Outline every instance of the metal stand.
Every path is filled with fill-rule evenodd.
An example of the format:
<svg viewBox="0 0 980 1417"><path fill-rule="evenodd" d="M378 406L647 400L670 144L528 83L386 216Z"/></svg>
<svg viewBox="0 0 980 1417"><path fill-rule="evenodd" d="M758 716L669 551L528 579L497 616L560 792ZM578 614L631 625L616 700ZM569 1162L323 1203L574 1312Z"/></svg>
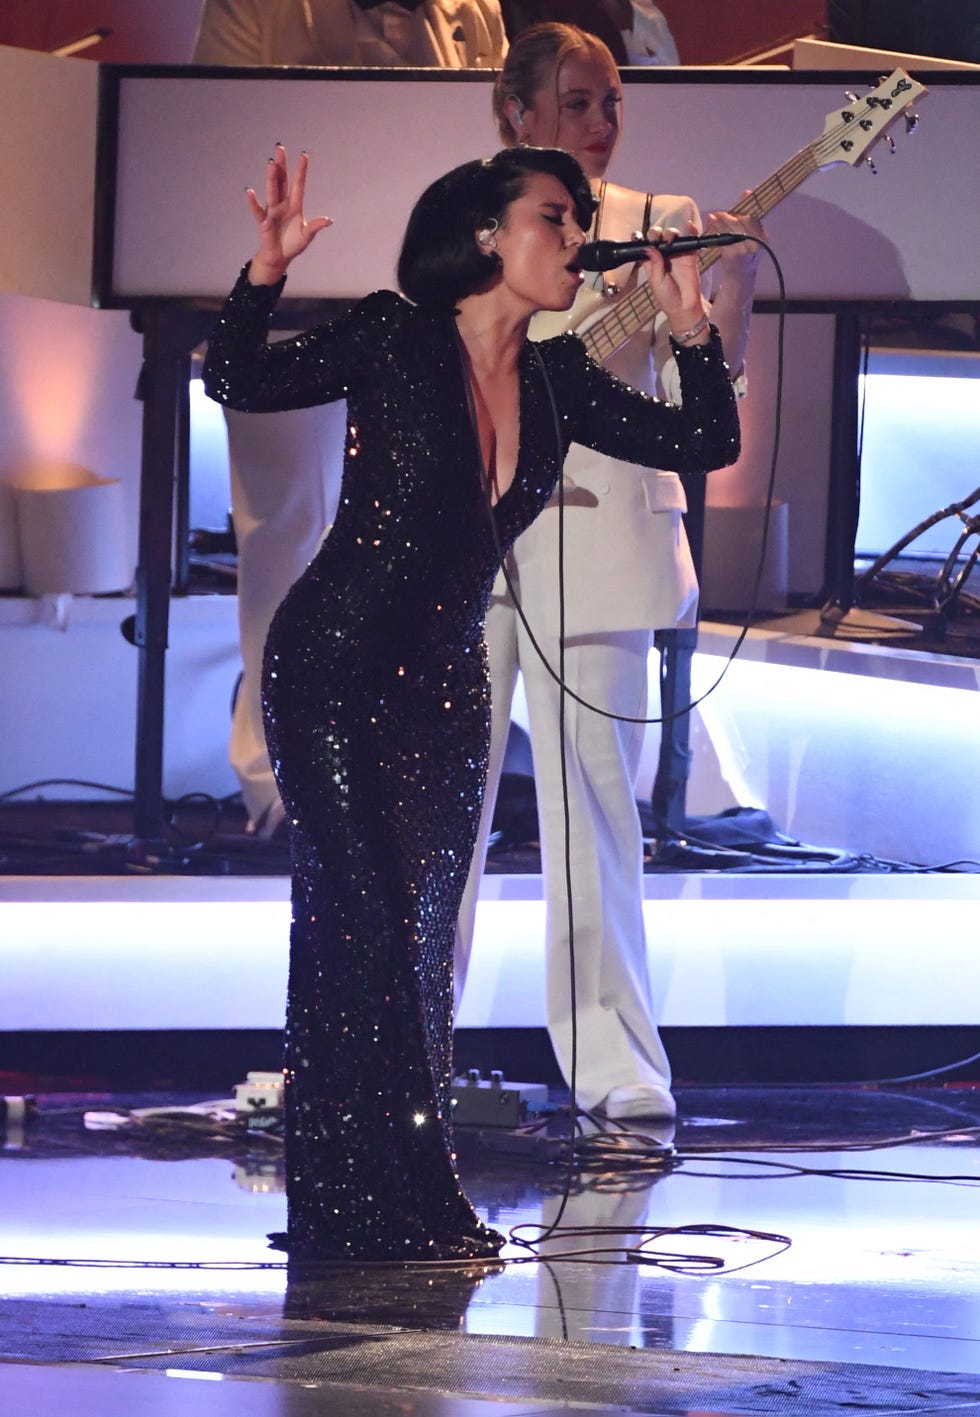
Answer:
<svg viewBox="0 0 980 1417"><path fill-rule="evenodd" d="M652 859L657 868L673 870L725 869L748 864L752 858L745 852L712 842L710 828L702 820L699 831L704 840L696 844L688 839L689 828L686 799L691 760L689 707L692 701L692 664L699 633L696 628L657 631L654 642L660 654L660 702L663 721L658 764L651 796L651 804L656 851ZM682 478L688 505L685 522L696 574L701 579L703 552L706 482L704 477Z"/></svg>
<svg viewBox="0 0 980 1417"><path fill-rule="evenodd" d="M854 553L859 503L858 381L861 367L864 312L846 310L837 312L835 328L833 411L827 545L825 561L825 594L829 596L820 616L826 633L832 633L854 603ZM697 630L659 632L654 641L660 651L661 711L665 718L651 803L658 846L666 844L663 859L683 866L689 853L694 866L699 850L683 845L687 825L686 790L690 767L690 713L669 717L691 702L691 664L697 644ZM688 507L685 521L696 572L701 579L706 487L704 478L683 478Z"/></svg>
<svg viewBox="0 0 980 1417"><path fill-rule="evenodd" d="M966 498L938 510L925 518L877 558L857 580L854 589L855 604L863 604L863 596L878 575L910 545L930 528L947 519L956 518L962 527L937 576L932 599L933 618L930 627L934 638L943 638L949 618L956 610L959 599L968 578L980 559L980 515L968 515L967 510L980 502L980 487L976 487ZM977 537L976 545L965 556L963 564L959 564L964 548L971 537Z"/></svg>
<svg viewBox="0 0 980 1417"><path fill-rule="evenodd" d="M690 712L682 712L691 701L691 666L697 643L697 628L680 630L662 630L655 633L654 644L659 653L660 712L663 720L657 767L651 798L655 837L658 843L681 838L686 830L686 792L691 760L690 743Z"/></svg>
<svg viewBox="0 0 980 1417"><path fill-rule="evenodd" d="M824 633L832 633L854 603L854 555L859 509L860 459L858 387L861 370L862 325L866 317L861 312L839 311L835 319L835 334L828 521L825 560L825 603L819 615Z"/></svg>
<svg viewBox="0 0 980 1417"><path fill-rule="evenodd" d="M175 514L179 513L178 560L185 555L189 476L189 382L191 350L203 339L214 317L211 313L161 306L133 312L132 325L143 337L143 359L137 392L143 403L139 530L134 643L138 651L137 705L133 834L146 843L164 842L163 760L164 740L165 666L169 624L169 607L173 578ZM183 561L182 589L186 591L186 565Z"/></svg>
<svg viewBox="0 0 980 1417"><path fill-rule="evenodd" d="M686 792L690 769L690 713L682 711L691 703L691 671L698 633L696 628L657 631L653 640L660 656L660 711L663 719L658 763L651 798L655 837L660 844L683 837L686 826ZM706 479L684 477L683 481L688 507L685 524L696 574L700 581L703 556Z"/></svg>
<svg viewBox="0 0 980 1417"><path fill-rule="evenodd" d="M189 458L189 389L192 351L206 339L215 320L215 310L162 304L133 310L130 321L143 338L143 359L137 391L143 405L138 565L136 575L137 606L133 640L139 652L137 702L134 808L134 837L164 848L165 808L163 790L165 671L171 593L188 593ZM273 329L301 329L349 309L349 300L296 302L279 310L272 322Z"/></svg>

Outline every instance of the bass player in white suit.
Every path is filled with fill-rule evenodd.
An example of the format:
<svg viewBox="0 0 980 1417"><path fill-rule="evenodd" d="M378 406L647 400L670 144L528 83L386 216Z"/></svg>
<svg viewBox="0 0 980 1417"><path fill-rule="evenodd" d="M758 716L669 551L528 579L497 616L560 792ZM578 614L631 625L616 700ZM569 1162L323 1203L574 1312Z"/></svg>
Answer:
<svg viewBox="0 0 980 1417"><path fill-rule="evenodd" d="M564 710L579 1045L576 1096L579 1104L614 1118L674 1116L670 1067L657 1030L648 976L643 915L643 843L634 792L644 726L598 715L568 696ZM564 679L574 694L608 712L640 720L647 716L648 658L654 629L695 626L699 591L683 524L684 492L676 474L636 468L572 445L564 470ZM602 41L572 26L550 23L526 29L514 42L493 90L495 115L504 143L562 147L578 158L597 197L592 239L628 240L656 225L686 231L689 218L701 225L695 203L688 197L650 195L607 184L604 175L619 136L622 92L613 57ZM493 706L491 764L480 834L460 917L456 963L457 1000L461 997L518 669L524 678L534 765L546 907L547 1016L551 1041L566 1081L570 1081L572 1012L569 977L558 687L532 647L500 575L487 621ZM546 659L556 671L559 662L558 511L555 499L511 551L508 568L517 597ZM749 241L726 248L718 290L710 307L738 387L746 345L759 246ZM611 370L635 386L677 401L680 386L663 318L650 313L626 344L606 360ZM589 278L565 322L569 329L590 309L619 302L643 277L643 267L628 266ZM707 229L765 235L759 223L723 213L709 215ZM535 316L531 333L541 338L556 332Z"/></svg>

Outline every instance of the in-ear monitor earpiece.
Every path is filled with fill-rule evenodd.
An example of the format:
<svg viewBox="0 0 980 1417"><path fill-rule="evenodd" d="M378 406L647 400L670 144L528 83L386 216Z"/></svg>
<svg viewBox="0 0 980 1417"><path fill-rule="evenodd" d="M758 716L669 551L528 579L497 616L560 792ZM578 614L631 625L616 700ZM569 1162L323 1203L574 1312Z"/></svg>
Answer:
<svg viewBox="0 0 980 1417"><path fill-rule="evenodd" d="M477 240L482 246L494 247L494 236L498 228L499 224L496 219L491 219L488 225L477 232Z"/></svg>

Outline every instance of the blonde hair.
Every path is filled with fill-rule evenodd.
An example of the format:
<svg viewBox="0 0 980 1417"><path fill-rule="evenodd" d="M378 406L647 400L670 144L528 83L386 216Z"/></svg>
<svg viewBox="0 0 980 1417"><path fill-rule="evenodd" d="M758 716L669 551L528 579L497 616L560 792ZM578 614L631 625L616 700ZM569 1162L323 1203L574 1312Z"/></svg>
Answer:
<svg viewBox="0 0 980 1417"><path fill-rule="evenodd" d="M573 25L556 22L547 22L534 25L522 31L511 45L494 85L492 105L499 135L504 146L515 146L518 141L512 124L505 111L507 99L516 99L522 108L533 109L540 93L552 85L557 104L559 74L562 63L572 54L582 52L607 59L611 70L616 73L616 62L607 45L595 35Z"/></svg>

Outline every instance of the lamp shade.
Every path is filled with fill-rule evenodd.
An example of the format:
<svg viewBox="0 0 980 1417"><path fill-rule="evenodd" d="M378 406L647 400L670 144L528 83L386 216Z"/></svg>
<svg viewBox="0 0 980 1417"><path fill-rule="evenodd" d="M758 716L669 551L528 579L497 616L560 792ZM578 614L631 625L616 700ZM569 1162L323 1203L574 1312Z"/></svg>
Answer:
<svg viewBox="0 0 980 1417"><path fill-rule="evenodd" d="M103 478L88 469L69 463L44 464L27 469L18 479L16 490L17 515L24 588L30 596L57 593L96 594L125 590L131 585L134 573L133 558L127 546L122 485L117 479Z"/></svg>

